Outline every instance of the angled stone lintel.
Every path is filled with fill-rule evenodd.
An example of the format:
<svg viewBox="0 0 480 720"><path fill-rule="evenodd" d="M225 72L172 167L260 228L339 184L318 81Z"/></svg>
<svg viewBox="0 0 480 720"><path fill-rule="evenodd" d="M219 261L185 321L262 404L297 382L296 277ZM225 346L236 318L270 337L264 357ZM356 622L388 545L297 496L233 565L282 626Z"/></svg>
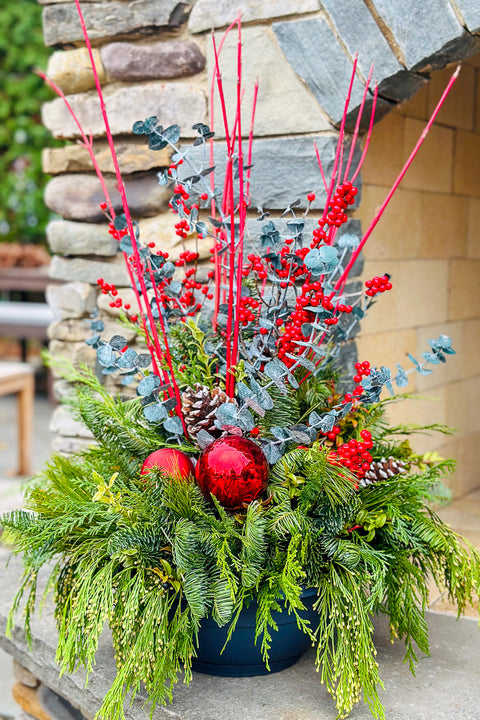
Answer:
<svg viewBox="0 0 480 720"><path fill-rule="evenodd" d="M335 35L324 19L314 18L302 20L288 21L274 23L272 27L283 53L295 72L306 84L322 108L336 125L340 122L343 113L352 71L352 61L344 52ZM362 99L363 89L362 83L358 81L353 84L350 106L352 109L358 107Z"/></svg>
<svg viewBox="0 0 480 720"><path fill-rule="evenodd" d="M426 0L422 2L415 0L403 0L400 4L394 0L369 0L377 15L379 21L387 27L404 58L407 69L413 71L420 71L440 68L449 62L462 59L470 54L464 31L449 0Z"/></svg>
<svg viewBox="0 0 480 720"><path fill-rule="evenodd" d="M358 55L358 68L366 80L373 63L372 84L377 82L379 89L379 94L390 101L402 102L414 95L426 81L425 77L407 70L401 65L363 0L323 0L322 3L351 57Z"/></svg>
<svg viewBox="0 0 480 720"><path fill-rule="evenodd" d="M461 15L466 27L471 33L480 34L480 3L476 0L450 0L452 5Z"/></svg>

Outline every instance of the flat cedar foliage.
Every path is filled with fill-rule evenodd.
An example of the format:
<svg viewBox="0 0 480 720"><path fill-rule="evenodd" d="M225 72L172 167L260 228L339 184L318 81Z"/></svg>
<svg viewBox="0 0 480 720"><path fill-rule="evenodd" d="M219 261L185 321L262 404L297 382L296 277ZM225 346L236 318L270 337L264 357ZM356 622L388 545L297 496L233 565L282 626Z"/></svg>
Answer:
<svg viewBox="0 0 480 720"><path fill-rule="evenodd" d="M33 480L27 494L27 509L3 517L6 534L24 556L25 576L10 618L8 633L12 628L14 615L26 594L26 635L35 603L37 574L45 564L50 568L59 634L58 659L63 671L73 671L80 663L92 672L99 637L106 622L111 628L118 672L99 713L102 718L121 719L126 693L136 694L143 682L153 707L170 699L180 671L189 682L199 623L207 615L233 630L240 611L253 598L257 599L256 632L267 667L270 641L275 626L271 611L280 609L280 598L312 641L321 678L336 701L338 717L345 717L362 695L376 718L385 717L377 692L380 686L371 618L378 612L389 615L392 637L402 639L412 671L418 651L429 653L426 613L429 576L448 591L460 614L480 588L480 554L442 522L429 504L445 496L439 479L452 468L452 461L421 459L397 436L413 432L415 428L389 428L385 419L386 402L374 403L343 421L342 434L355 438L366 428L373 434L372 457L394 456L407 464L410 471L356 489L348 470L329 462L328 451L315 442L309 449L296 448L286 453L273 467L266 497L250 503L243 511L228 512L214 500L206 501L193 479L168 478L156 469L146 476L139 474L146 455L166 444L162 426L147 422L138 399L124 401L110 396L89 371L70 368L67 378L75 383L76 393L71 403L77 415L90 429L98 443L74 457L53 456L44 471ZM318 621L310 624L300 616L302 590L316 587ZM321 397L320 379L315 378L316 387L304 390L297 412L310 396Z"/></svg>

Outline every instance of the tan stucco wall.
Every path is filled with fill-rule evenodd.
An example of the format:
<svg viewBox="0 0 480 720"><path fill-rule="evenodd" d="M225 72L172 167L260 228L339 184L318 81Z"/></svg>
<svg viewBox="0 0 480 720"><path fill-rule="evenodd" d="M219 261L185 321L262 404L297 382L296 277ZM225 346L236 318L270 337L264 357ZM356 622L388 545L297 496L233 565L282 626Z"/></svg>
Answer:
<svg viewBox="0 0 480 720"><path fill-rule="evenodd" d="M459 496L480 485L480 96L480 55L464 63L459 78L419 154L408 172L390 206L366 246L364 279L387 272L391 274L394 290L380 298L364 323L358 344L360 360L368 359L395 369L396 361L408 368L407 351L419 357L427 347L428 339L446 333L452 337L457 354L428 376L411 375L408 390L421 394L421 399L407 400L391 408L390 417L394 422L445 423L458 429L453 438L438 436L420 439L415 445L421 450L436 450L457 460L457 470L450 482L454 495ZM432 74L432 80L412 100L400 106L375 126L363 174L363 199L357 214L366 228L413 147L451 74L453 67Z"/></svg>

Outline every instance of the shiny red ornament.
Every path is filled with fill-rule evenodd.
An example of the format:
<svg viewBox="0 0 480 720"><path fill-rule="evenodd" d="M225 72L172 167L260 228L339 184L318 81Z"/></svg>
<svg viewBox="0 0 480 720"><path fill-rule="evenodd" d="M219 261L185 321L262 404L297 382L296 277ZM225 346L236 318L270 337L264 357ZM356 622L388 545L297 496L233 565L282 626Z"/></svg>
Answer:
<svg viewBox="0 0 480 720"><path fill-rule="evenodd" d="M195 475L195 468L190 458L184 453L178 450L171 448L163 448L152 453L147 457L142 466L141 473L143 475L148 473L152 468L156 466L162 470L168 475L183 479L187 478Z"/></svg>
<svg viewBox="0 0 480 720"><path fill-rule="evenodd" d="M252 440L234 435L227 435L211 443L202 454L196 466L196 476L197 482L204 495L209 498L212 493L224 507L232 509L239 507L244 503L248 503L258 498L267 487L269 474L269 466L265 456L260 447Z"/></svg>

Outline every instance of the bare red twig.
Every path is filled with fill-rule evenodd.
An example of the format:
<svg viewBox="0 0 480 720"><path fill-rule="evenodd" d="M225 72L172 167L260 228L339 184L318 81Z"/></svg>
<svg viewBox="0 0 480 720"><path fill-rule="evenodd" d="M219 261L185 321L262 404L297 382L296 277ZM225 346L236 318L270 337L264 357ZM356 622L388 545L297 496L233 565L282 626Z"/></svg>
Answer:
<svg viewBox="0 0 480 720"><path fill-rule="evenodd" d="M356 250L352 253L352 257L334 287L335 293L340 288L345 278L347 278L351 269L371 234L382 216L392 197L423 143L441 108L444 102L457 78L460 71L460 66L458 66L446 87L430 118L405 164L393 184L388 194L363 237ZM336 294L332 292L331 297Z"/></svg>
<svg viewBox="0 0 480 720"><path fill-rule="evenodd" d="M132 243L134 264L136 274L144 300L155 350L160 361L162 360L163 352L152 311L148 300L148 296L143 274L143 269L130 211L127 200L125 188L118 162L102 90L87 29L85 23L79 0L75 0L77 10L91 65L101 110L118 186L130 238ZM181 421L185 435L188 439L188 434L182 411L182 407L179 389L174 374L171 374L170 379L176 399L176 412ZM168 338L166 333L162 333L164 346L167 351L168 345ZM159 316L163 310L159 306Z"/></svg>

